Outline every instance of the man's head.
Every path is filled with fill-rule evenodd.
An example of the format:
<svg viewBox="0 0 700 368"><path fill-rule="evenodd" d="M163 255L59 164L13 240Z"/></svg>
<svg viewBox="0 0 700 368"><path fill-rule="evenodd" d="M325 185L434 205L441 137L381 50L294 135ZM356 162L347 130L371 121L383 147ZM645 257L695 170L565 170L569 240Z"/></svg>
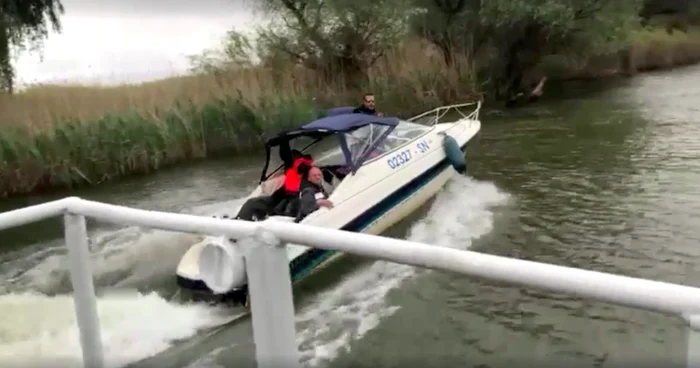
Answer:
<svg viewBox="0 0 700 368"><path fill-rule="evenodd" d="M365 108L373 110L375 107L375 98L373 94L371 93L365 93L363 97L363 105Z"/></svg>
<svg viewBox="0 0 700 368"><path fill-rule="evenodd" d="M322 181L322 173L321 171L318 167L314 166L309 169L308 174L308 181L312 183L317 185L321 185Z"/></svg>

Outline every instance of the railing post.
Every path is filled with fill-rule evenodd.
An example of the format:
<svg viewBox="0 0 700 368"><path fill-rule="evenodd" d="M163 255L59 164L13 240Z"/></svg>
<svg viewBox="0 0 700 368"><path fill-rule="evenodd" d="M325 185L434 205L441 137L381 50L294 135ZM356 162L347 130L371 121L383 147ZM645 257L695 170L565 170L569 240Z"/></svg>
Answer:
<svg viewBox="0 0 700 368"><path fill-rule="evenodd" d="M84 368L104 368L103 352L99 320L90 259L88 244L88 236L84 216L67 213L64 215L65 237L70 265L70 276L73 289L74 305L80 336Z"/></svg>
<svg viewBox="0 0 700 368"><path fill-rule="evenodd" d="M700 315L696 314L694 315L690 315L685 317L688 327L687 361L685 365L689 368L700 368Z"/></svg>
<svg viewBox="0 0 700 368"><path fill-rule="evenodd" d="M294 307L288 257L285 244L281 243L273 234L259 227L251 238L241 239L240 244L244 252L250 299L250 304L257 364L257 368L300 367L299 355L297 346L294 316Z"/></svg>

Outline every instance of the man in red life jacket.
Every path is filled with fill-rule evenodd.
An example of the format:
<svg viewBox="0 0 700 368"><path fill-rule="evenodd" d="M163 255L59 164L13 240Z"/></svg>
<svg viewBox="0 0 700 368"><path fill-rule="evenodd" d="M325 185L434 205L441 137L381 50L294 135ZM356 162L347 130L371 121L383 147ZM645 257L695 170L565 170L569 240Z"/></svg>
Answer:
<svg viewBox="0 0 700 368"><path fill-rule="evenodd" d="M289 151L287 147L286 154L281 154L281 158L284 160L285 174L283 186L270 195L251 198L244 203L235 218L250 221L255 221L262 220L271 214L284 215L294 211L290 201L298 197L299 187L301 180L301 175L305 175L312 166L313 160L311 156L302 154L299 150L293 150Z"/></svg>
<svg viewBox="0 0 700 368"><path fill-rule="evenodd" d="M299 190L299 186L301 181L301 173L308 171L313 164L313 159L311 155L305 155L296 150L292 150L292 163L285 168L284 188L287 195L292 196L296 196Z"/></svg>
<svg viewBox="0 0 700 368"><path fill-rule="evenodd" d="M299 193L299 188L302 176L306 174L313 165L313 159L311 155L305 155L297 150L291 150L285 161L284 179L283 186L272 194L271 199L271 213L278 215L287 215L295 212L295 203Z"/></svg>

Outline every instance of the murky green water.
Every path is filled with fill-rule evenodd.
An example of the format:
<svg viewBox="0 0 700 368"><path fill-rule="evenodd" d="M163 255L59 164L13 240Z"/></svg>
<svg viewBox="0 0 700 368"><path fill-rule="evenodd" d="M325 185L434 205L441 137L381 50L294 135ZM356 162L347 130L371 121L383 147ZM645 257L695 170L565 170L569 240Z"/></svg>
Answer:
<svg viewBox="0 0 700 368"><path fill-rule="evenodd" d="M519 258L699 286L700 202L700 68L693 67L615 82L610 86L570 87L559 100L546 101L512 113L483 112L483 129L467 149L470 177L453 180L434 202L391 231L388 235ZM655 363L666 366L684 364L686 344L683 323L669 317L455 275L416 270L410 267L349 257L296 289L298 343L308 366L354 367L405 366L412 364L481 367L509 367L514 365L587 367ZM140 361L136 366L251 366L254 353L249 319L221 325L237 312L179 303L175 297L173 270L192 238L181 235L91 223L96 281L100 294L99 305L108 360L118 365ZM38 354L75 363L80 354L71 319L70 287L62 242L61 221L57 220L0 233L0 311L10 322L0 321L0 361L14 357L17 366ZM257 162L239 159L200 163L121 183L69 194L141 208L204 214L234 212L238 199L252 188L259 173ZM3 209L49 200L38 197L1 203Z"/></svg>

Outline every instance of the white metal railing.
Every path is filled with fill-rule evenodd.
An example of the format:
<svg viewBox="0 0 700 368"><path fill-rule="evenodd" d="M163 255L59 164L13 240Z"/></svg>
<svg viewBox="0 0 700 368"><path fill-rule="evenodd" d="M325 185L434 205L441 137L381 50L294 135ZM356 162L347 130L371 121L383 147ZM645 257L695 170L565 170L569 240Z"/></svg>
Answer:
<svg viewBox="0 0 700 368"><path fill-rule="evenodd" d="M0 214L0 230L23 225L59 215L65 217L65 237L68 249L75 305L84 363L87 368L104 368L100 330L90 262L85 217L90 217L117 224L144 226L158 229L207 235L221 235L241 239L250 291L252 320L258 367L299 366L299 355L296 346L292 290L285 244L292 243L356 254L409 265L446 271L574 295L625 306L683 317L690 327L687 362L689 367L700 367L700 355L697 348L700 343L700 288L584 270L447 248L403 240L284 222L251 222L142 210L84 200L75 196L56 201L7 212Z"/></svg>
<svg viewBox="0 0 700 368"><path fill-rule="evenodd" d="M474 120L478 120L482 101L476 101L478 102L473 102L441 106L412 117L405 120L413 123L419 120L421 124L432 125L438 124L441 118L450 112L457 112L463 119ZM468 114L459 109L471 106L475 106L474 110ZM430 120L425 121L426 118Z"/></svg>

